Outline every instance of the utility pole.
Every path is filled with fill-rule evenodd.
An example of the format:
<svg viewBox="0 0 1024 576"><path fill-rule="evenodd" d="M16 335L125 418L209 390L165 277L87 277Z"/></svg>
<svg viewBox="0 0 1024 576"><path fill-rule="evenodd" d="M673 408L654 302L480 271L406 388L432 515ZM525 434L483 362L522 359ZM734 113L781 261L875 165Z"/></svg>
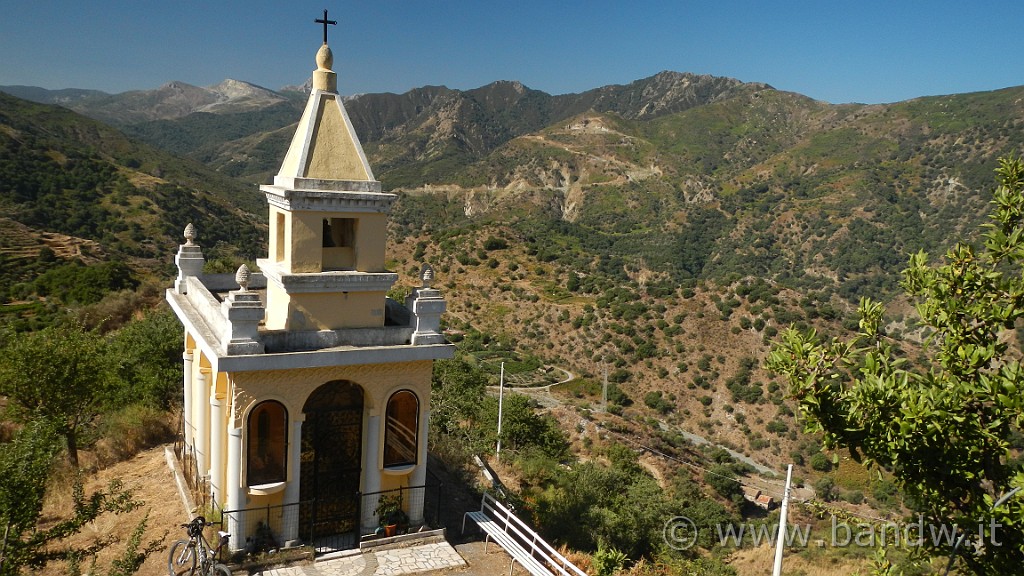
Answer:
<svg viewBox="0 0 1024 576"><path fill-rule="evenodd" d="M788 464L787 475L784 494L781 506L773 571L773 576L781 576L783 553L783 549L785 544L787 513L791 486L792 472L793 464Z"/></svg>
<svg viewBox="0 0 1024 576"><path fill-rule="evenodd" d="M499 407L497 429L496 461L500 461L501 439L503 405L503 390L504 368L504 362L502 362L500 366L499 397Z"/></svg>
<svg viewBox="0 0 1024 576"><path fill-rule="evenodd" d="M608 391L608 376L607 363L604 366L604 375L602 391L602 410L607 413Z"/></svg>

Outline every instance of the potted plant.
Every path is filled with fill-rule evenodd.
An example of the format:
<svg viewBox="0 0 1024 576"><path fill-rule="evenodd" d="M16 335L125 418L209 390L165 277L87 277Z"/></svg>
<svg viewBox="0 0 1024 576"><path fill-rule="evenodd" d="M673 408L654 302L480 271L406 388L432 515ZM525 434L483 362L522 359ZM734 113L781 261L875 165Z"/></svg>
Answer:
<svg viewBox="0 0 1024 576"><path fill-rule="evenodd" d="M397 532L399 525L406 525L408 522L408 518L402 508L402 497L400 493L398 494L390 494L381 496L376 507L375 512L378 519L379 525L385 536L394 536Z"/></svg>

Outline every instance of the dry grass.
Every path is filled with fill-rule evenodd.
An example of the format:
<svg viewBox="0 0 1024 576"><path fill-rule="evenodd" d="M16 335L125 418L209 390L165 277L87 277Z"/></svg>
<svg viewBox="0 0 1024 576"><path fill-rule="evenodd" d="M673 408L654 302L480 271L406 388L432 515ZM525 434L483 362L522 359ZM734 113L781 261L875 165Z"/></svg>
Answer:
<svg viewBox="0 0 1024 576"><path fill-rule="evenodd" d="M810 559L794 554L785 554L783 561L783 572L790 576L842 576L868 573L871 566L870 558L849 558L837 553L815 555ZM772 573L774 562L774 547L762 546L757 548L742 549L733 553L728 563L737 570L738 576L761 576Z"/></svg>
<svg viewBox="0 0 1024 576"><path fill-rule="evenodd" d="M103 468L133 457L141 451L170 441L174 438L177 420L176 415L145 406L133 405L105 417L103 436L96 444L91 452L90 460L94 463L96 468Z"/></svg>
<svg viewBox="0 0 1024 576"><path fill-rule="evenodd" d="M113 539L114 543L99 554L97 565L102 571L114 557L123 552L126 539L142 519L148 516L148 527L143 539L144 544L158 539L166 545L179 537L179 525L189 519L179 498L164 457L164 446L159 446L140 453L131 458L99 471L85 479L85 494L105 488L113 478L120 480L143 505L138 509L121 515L106 514L93 523L86 525L80 534L68 539L67 544L85 546L102 539ZM69 515L73 507L72 487L76 474L68 468L63 468L52 475L43 511L44 525ZM166 573L166 553L162 550L150 555L138 573L141 576L161 576ZM66 573L66 566L60 563L53 563L37 573L46 576ZM87 559L81 568L88 569Z"/></svg>

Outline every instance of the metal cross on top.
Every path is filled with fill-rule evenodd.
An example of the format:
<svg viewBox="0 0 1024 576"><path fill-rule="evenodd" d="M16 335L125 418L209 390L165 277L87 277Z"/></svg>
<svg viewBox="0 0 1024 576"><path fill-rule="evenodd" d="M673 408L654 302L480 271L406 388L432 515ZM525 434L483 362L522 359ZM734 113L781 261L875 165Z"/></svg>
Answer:
<svg viewBox="0 0 1024 576"><path fill-rule="evenodd" d="M323 42L326 46L328 39L328 25L337 25L337 20L328 20L328 10L324 9L323 13L324 13L323 19L315 19L315 23L323 24Z"/></svg>

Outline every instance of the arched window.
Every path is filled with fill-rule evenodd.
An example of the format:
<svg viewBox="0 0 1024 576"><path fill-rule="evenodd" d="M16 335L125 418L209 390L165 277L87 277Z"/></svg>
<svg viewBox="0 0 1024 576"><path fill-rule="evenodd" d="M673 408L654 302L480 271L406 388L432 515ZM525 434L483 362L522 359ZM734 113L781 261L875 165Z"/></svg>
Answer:
<svg viewBox="0 0 1024 576"><path fill-rule="evenodd" d="M418 429L418 399L412 391L402 390L393 394L387 402L383 465L387 467L413 465L417 463Z"/></svg>
<svg viewBox="0 0 1024 576"><path fill-rule="evenodd" d="M281 403L274 401L264 401L253 408L248 417L247 474L247 484L251 486L286 481L287 411Z"/></svg>

